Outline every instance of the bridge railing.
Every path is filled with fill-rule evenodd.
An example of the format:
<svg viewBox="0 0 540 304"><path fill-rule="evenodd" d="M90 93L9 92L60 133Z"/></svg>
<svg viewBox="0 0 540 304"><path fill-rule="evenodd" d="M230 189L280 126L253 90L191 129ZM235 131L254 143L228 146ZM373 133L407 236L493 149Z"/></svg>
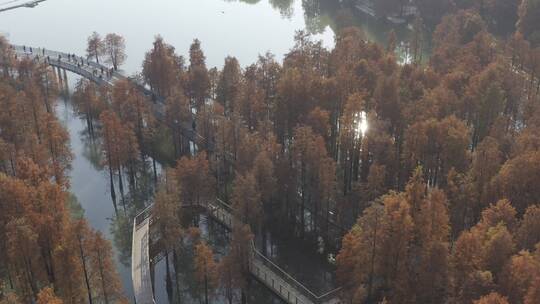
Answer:
<svg viewBox="0 0 540 304"><path fill-rule="evenodd" d="M135 218L135 223L137 227L152 215L153 203L147 207L136 215Z"/></svg>
<svg viewBox="0 0 540 304"><path fill-rule="evenodd" d="M269 269L286 283L291 286L297 291L292 290L288 292L292 292L292 295L289 299L290 302L293 297L297 298L293 300L292 299L292 303L302 303L302 297L299 297L297 293L299 293L310 301L316 304L322 304L333 299L337 297L341 289L341 287L330 291L321 295L317 295L308 288L294 278L290 275L284 270L268 258L257 249L253 241L251 241L250 247L251 257L256 260L260 262ZM279 289L287 288L286 286Z"/></svg>
<svg viewBox="0 0 540 304"><path fill-rule="evenodd" d="M341 288L337 288L322 295L318 295L313 292L264 255L256 248L255 244L252 240L250 243L250 262L252 273L260 279L271 288L290 303L299 304L323 304L337 297ZM199 205L208 211L210 215L226 226L232 228L232 222L234 215L232 207L219 199ZM137 214L135 218L135 226L137 227L152 215L153 203Z"/></svg>
<svg viewBox="0 0 540 304"><path fill-rule="evenodd" d="M255 260L261 263L286 284L272 286L280 295L289 300L290 303L304 304L305 298L315 304L322 304L337 297L341 289L342 288L337 288L321 295L317 295L304 285L298 281L284 270L268 258L257 249L254 242L250 241L250 254L252 261ZM210 212L214 214L215 217L219 217L225 214L225 218L217 218L220 220L231 227L232 227L231 220L233 216L233 208L218 198L207 206L211 208ZM265 280L269 285L271 281L268 281L268 275L261 275L260 271L264 271L264 269L259 269L257 265L252 262L253 270L260 273L253 273L261 279ZM292 287L292 289L288 289L287 285ZM274 284L279 284L279 282L274 282ZM287 290L287 294L283 293Z"/></svg>

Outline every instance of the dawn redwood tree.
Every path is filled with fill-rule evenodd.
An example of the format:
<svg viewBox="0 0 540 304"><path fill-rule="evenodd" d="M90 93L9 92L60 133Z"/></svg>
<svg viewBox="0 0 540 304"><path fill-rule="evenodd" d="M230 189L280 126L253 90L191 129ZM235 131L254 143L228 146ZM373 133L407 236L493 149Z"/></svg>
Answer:
<svg viewBox="0 0 540 304"><path fill-rule="evenodd" d="M129 172L130 181L130 185L134 186L136 179L135 180L136 167L139 159L144 160L150 155L151 149L152 137L157 128L156 118L154 116L154 110L147 99L135 85L126 80L116 82L112 90L112 108L120 119L125 133L120 140L126 141L124 148L126 154L127 168ZM152 156L154 171L154 175L157 176L155 158ZM135 141L137 142L132 145L127 145Z"/></svg>
<svg viewBox="0 0 540 304"><path fill-rule="evenodd" d="M37 299L37 304L63 304L64 302L59 298L55 295L55 293L53 289L49 287L44 287L39 293Z"/></svg>
<svg viewBox="0 0 540 304"><path fill-rule="evenodd" d="M338 256L338 271L344 280L353 280L353 284L348 287L348 298L362 301L372 299L379 290L392 290L385 295L405 299L412 296L409 287L408 258L410 243L413 238L413 230L414 224L410 213L410 207L403 194L393 193L382 197L380 201L365 210L363 216L359 218L357 225L353 229L352 235L347 236L347 245L352 247L343 247ZM355 248L359 248L356 255L347 252ZM348 269L352 264L357 270L352 272ZM358 294L358 290L365 290Z"/></svg>
<svg viewBox="0 0 540 304"><path fill-rule="evenodd" d="M449 240L450 230L447 201L444 192L438 189L434 189L423 201L420 207L420 213L415 221L416 237L415 245L420 261L420 265L416 282L416 298L423 303L436 303L447 295L449 280Z"/></svg>
<svg viewBox="0 0 540 304"><path fill-rule="evenodd" d="M74 245L77 249L77 254L82 270L84 279L84 283L88 298L89 303L92 304L93 302L93 288L91 278L91 272L89 258L90 260L90 252L91 231L86 220L82 219L73 223L73 228L71 232L74 239Z"/></svg>
<svg viewBox="0 0 540 304"><path fill-rule="evenodd" d="M113 33L111 33L106 35L103 41L104 47L104 53L106 57L106 62L110 63L113 66L114 70L118 70L118 67L123 64L127 57L125 50L125 39L120 35Z"/></svg>
<svg viewBox="0 0 540 304"><path fill-rule="evenodd" d="M69 183L68 179L65 175L71 167L71 162L73 158L69 144L69 134L67 131L53 115L46 113L43 119L46 145L49 147L49 152L51 161L51 165L54 175L55 182L59 185L67 188Z"/></svg>
<svg viewBox="0 0 540 304"><path fill-rule="evenodd" d="M232 206L235 211L236 215L243 223L248 224L251 226L254 231L260 228L260 224L263 217L263 212L260 192L255 178L252 173L248 173L244 175L239 174L235 177L234 186L232 197Z"/></svg>
<svg viewBox="0 0 540 304"><path fill-rule="evenodd" d="M157 192L155 195L155 202L153 210L153 217L157 222L160 235L160 246L164 249L165 253L167 284L170 282L170 270L169 255L172 253L176 260L177 248L182 239L183 232L181 222L181 206L179 202L179 191L176 187L176 183L173 179L173 171L166 171L166 178L159 187Z"/></svg>
<svg viewBox="0 0 540 304"><path fill-rule="evenodd" d="M503 294L507 296L510 303L522 303L526 302L527 294L535 288L535 280L540 279L540 265L538 259L528 251L522 251L511 257L510 261L505 265L501 275L500 288Z"/></svg>
<svg viewBox="0 0 540 304"><path fill-rule="evenodd" d="M106 157L106 164L109 169L110 184L111 190L111 194L116 210L116 197L114 187L113 175L118 172L118 179L121 197L125 208L123 178L123 174L122 169L127 166L132 166L138 150L138 145L135 135L132 130L125 125L121 123L120 118L112 110L106 110L100 116L100 120L103 125L102 134L104 142L103 147L103 152ZM133 174L132 168L130 167L130 175Z"/></svg>
<svg viewBox="0 0 540 304"><path fill-rule="evenodd" d="M82 79L77 83L75 91L73 95L74 106L77 113L85 119L90 136L93 137L95 136L95 129L94 124L99 118L100 113L104 110L105 106L101 97L98 93L98 89L95 84L85 79Z"/></svg>
<svg viewBox="0 0 540 304"><path fill-rule="evenodd" d="M264 101L264 91L259 86L255 66L253 65L247 67L243 76L243 82L239 85L239 89L234 106L234 111L238 112L242 118L248 130L252 131L257 129L260 122L266 119L268 111L267 106Z"/></svg>
<svg viewBox="0 0 540 304"><path fill-rule="evenodd" d="M146 82L156 92L158 96L168 97L172 94L173 89L180 80L184 67L183 58L175 54L175 50L174 47L164 42L163 38L159 35L155 37L152 49L146 53L142 73Z"/></svg>
<svg viewBox="0 0 540 304"><path fill-rule="evenodd" d="M343 289L343 298L348 302L352 302L356 291L361 283L362 275L363 272L359 271L359 264L361 259L369 260L363 256L366 251L362 251L360 233L362 232L360 228L353 228L342 238L342 248L336 258L336 263L337 267L336 274L337 281ZM372 247L371 252L367 252L367 254L373 256L374 247ZM368 276L373 276L373 274L369 272Z"/></svg>
<svg viewBox="0 0 540 304"><path fill-rule="evenodd" d="M540 278L536 278L534 281L532 286L527 293L524 303L527 304L534 304L537 299L540 298Z"/></svg>
<svg viewBox="0 0 540 304"><path fill-rule="evenodd" d="M223 290L223 294L227 300L228 304L233 304L233 301L236 295L236 290L242 288L242 282L240 265L236 263L231 255L227 255L221 259L218 265L219 283L220 288Z"/></svg>
<svg viewBox="0 0 540 304"><path fill-rule="evenodd" d="M361 159L360 155L362 142L364 136L361 132L360 127L362 120L362 114L364 110L364 97L359 94L353 94L348 98L342 115L340 119L339 150L341 152L340 157L340 168L343 173L343 184L344 186L343 193L346 194L352 189L353 182L357 182L359 178L360 172Z"/></svg>
<svg viewBox="0 0 540 304"><path fill-rule="evenodd" d="M264 56L260 56L256 64L257 70L256 72L257 74L258 87L263 91L266 113L266 120L273 121L274 108L275 106L277 95L277 82L279 79L279 75L281 68L280 64L276 61L274 55L270 53L266 53Z"/></svg>
<svg viewBox="0 0 540 304"><path fill-rule="evenodd" d="M255 179L257 188L264 206L269 206L272 202L272 197L274 196L277 186L276 184L277 182L275 175L275 167L273 162L269 151L263 150L256 156L253 162L253 166L251 170L251 173Z"/></svg>
<svg viewBox="0 0 540 304"><path fill-rule="evenodd" d="M97 32L94 32L88 37L87 42L87 47L86 51L87 55L87 58L94 58L97 63L99 64L99 57L104 54L105 49L105 45L104 41L101 37Z"/></svg>
<svg viewBox="0 0 540 304"><path fill-rule="evenodd" d="M254 238L249 225L238 222L234 222L233 225L232 237L230 245L230 250L227 258L231 259L231 262L234 266L234 273L236 276L236 286L240 288L241 292L241 304L247 304L247 296L249 292L250 286L249 258L251 249L253 245L252 243Z"/></svg>
<svg viewBox="0 0 540 304"><path fill-rule="evenodd" d="M242 75L240 66L237 59L234 57L225 57L225 63L218 82L216 90L216 101L221 103L225 110L225 114L235 112L236 105L234 104L237 102L239 91L241 87Z"/></svg>
<svg viewBox="0 0 540 304"><path fill-rule="evenodd" d="M202 148L209 148L216 143L217 138L216 138L219 128L223 127L222 123L226 121L224 114L224 110L220 103L213 102L212 103L208 103L199 109L199 111L195 121L197 128L198 133L202 136L197 144ZM191 116L185 120L188 121L193 121L193 118ZM218 154L214 153L213 155Z"/></svg>
<svg viewBox="0 0 540 304"><path fill-rule="evenodd" d="M96 292L95 301L101 302L106 304L111 303L125 303L126 301L122 293L122 286L118 274L114 265L112 249L111 243L107 241L100 232L96 232L91 236L90 243L90 258L89 260L92 271L92 276L93 283L96 287Z"/></svg>
<svg viewBox="0 0 540 304"><path fill-rule="evenodd" d="M474 301L473 304L509 304L508 299L495 292L493 292L489 294L480 298L480 299Z"/></svg>
<svg viewBox="0 0 540 304"><path fill-rule="evenodd" d="M521 248L528 250L533 250L536 244L540 243L540 205L536 204L528 207L525 212L522 219L516 232L516 237L519 243Z"/></svg>
<svg viewBox="0 0 540 304"><path fill-rule="evenodd" d="M83 268L80 262L79 253L79 249L75 238L74 238L71 230L77 220L73 219L71 222L65 225L64 231L62 231L61 242L64 246L58 246L54 253L55 257L55 273L56 285L55 283L56 294L66 302L70 303L74 303L78 301L85 301L87 291L84 286L83 281Z"/></svg>
<svg viewBox="0 0 540 304"><path fill-rule="evenodd" d="M469 136L468 129L465 123L454 116L451 116L439 121L434 119L418 122L409 127L405 136L404 153L409 162L410 166L421 165L428 184L432 186L444 185L445 178L452 167L459 172L463 172L467 166L468 156L467 151L469 147Z"/></svg>
<svg viewBox="0 0 540 304"><path fill-rule="evenodd" d="M12 219L5 227L7 237L6 241L7 247L7 256L13 268L13 279L17 280L14 283L23 298L30 302L37 297L38 291L38 283L45 274L43 272L44 267L36 267L39 262L39 257L37 240L38 236L36 232L30 224L27 218Z"/></svg>
<svg viewBox="0 0 540 304"><path fill-rule="evenodd" d="M516 219L517 214L516 210L508 200L502 199L486 208L482 212L480 221L477 226L487 229L495 227L500 223L504 224L511 232L514 232L517 227L518 220Z"/></svg>
<svg viewBox="0 0 540 304"><path fill-rule="evenodd" d="M206 152L201 152L192 157L182 157L177 162L175 170L175 178L181 193L180 198L185 204L192 205L206 204L208 200L213 199L214 189L215 184L212 180L213 178L210 174L208 161Z"/></svg>
<svg viewBox="0 0 540 304"><path fill-rule="evenodd" d="M492 180L494 193L496 193L497 197L506 198L510 201L519 213L523 213L528 206L538 203L540 200L540 195L539 188L535 186L540 177L540 152L527 152L507 161L501 168L498 173Z"/></svg>
<svg viewBox="0 0 540 304"><path fill-rule="evenodd" d="M209 303L209 298L210 294L216 289L217 285L218 276L217 269L217 265L214 258L214 254L211 248L203 242L200 243L195 246L195 259L194 257L195 274L197 281L199 284L203 285L204 295L204 303L207 304Z"/></svg>
<svg viewBox="0 0 540 304"><path fill-rule="evenodd" d="M189 143L183 135L183 123L191 121L191 108L189 100L182 88L176 88L172 94L165 101L165 120L171 131L175 158L185 154L189 151Z"/></svg>
<svg viewBox="0 0 540 304"><path fill-rule="evenodd" d="M186 90L187 95L190 97L191 105L197 108L202 107L210 93L210 81L205 61L206 57L201 49L201 44L199 40L195 38L190 48L190 64L188 68L188 78Z"/></svg>
<svg viewBox="0 0 540 304"><path fill-rule="evenodd" d="M322 165L332 161L327 154L326 148L322 137L313 133L310 127L300 126L295 129L291 151L292 172L294 172L297 199L300 206L298 210L300 219L300 232L303 237L306 229L305 216L305 211L307 207L313 213L315 218L308 224L318 226L315 222L320 215L317 212L321 210L321 197L318 191L324 189L321 187L322 177ZM332 166L326 166L325 169L336 169Z"/></svg>

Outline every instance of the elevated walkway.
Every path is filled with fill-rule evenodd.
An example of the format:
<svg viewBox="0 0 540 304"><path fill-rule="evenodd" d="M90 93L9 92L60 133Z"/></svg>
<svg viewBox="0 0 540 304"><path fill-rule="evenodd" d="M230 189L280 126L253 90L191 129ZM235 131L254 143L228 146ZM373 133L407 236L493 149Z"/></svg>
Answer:
<svg viewBox="0 0 540 304"><path fill-rule="evenodd" d="M149 207L147 209L135 217L133 227L132 252L132 259L131 263L132 269L132 282L136 304L155 304L153 292L150 267L149 246L149 239L150 235L149 230L151 220Z"/></svg>
<svg viewBox="0 0 540 304"><path fill-rule="evenodd" d="M287 303L292 304L336 304L340 303L339 296L340 288L335 289L325 294L319 295L309 289L295 279L284 270L262 254L255 246L252 240L249 245L250 251L250 258L249 265L251 275L261 282L274 293ZM199 205L207 211L210 216L230 230L233 228L233 212L229 205L218 199L214 201ZM151 211L152 205L136 217L135 222L140 221L142 225L151 220ZM148 240L141 239L136 242L145 242L141 244L137 244L137 246L148 246ZM150 276L145 277L151 285ZM135 223L134 230L139 229ZM136 241L134 235L134 248ZM143 302L147 304L152 302Z"/></svg>

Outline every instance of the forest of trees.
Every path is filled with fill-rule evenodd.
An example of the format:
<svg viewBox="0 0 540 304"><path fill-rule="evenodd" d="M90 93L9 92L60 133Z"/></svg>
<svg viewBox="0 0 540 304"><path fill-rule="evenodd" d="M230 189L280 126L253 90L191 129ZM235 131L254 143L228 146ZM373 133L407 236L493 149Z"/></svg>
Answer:
<svg viewBox="0 0 540 304"><path fill-rule="evenodd" d="M195 128L205 139L198 143L201 152L190 160L184 155L176 166L178 200L192 203L216 194L231 204L239 219L256 232L267 229L269 222L301 238L315 242L318 236L324 236L328 252L339 250L337 261L339 283L344 286L343 299L351 303L384 301L394 303L536 303L540 279L540 255L536 245L540 240L538 176L538 124L539 80L537 74L540 50L519 31L505 42L492 35L486 22L473 10L463 10L444 18L433 35L434 52L428 63L398 64L393 53L395 45L391 38L386 48L365 41L361 30L347 27L336 38L336 47L329 51L303 33L298 33L295 45L280 65L270 53L260 57L257 63L242 68L234 57L227 57L222 71L206 68L199 40L193 43L188 61L176 54L174 48L158 37L143 64L143 76L147 84L165 98L167 130L173 140L175 159L188 152L180 120L191 120L191 109L196 109ZM206 286L216 286L212 262L199 256L196 263L205 267L199 278ZM197 245L198 255L208 256L204 245ZM364 118L369 128L363 130Z"/></svg>
<svg viewBox="0 0 540 304"><path fill-rule="evenodd" d="M433 53L425 64L413 50L413 61L404 65L395 58L395 36L391 35L386 47L367 41L361 29L345 27L336 36L334 49L327 49L303 32L297 32L294 46L280 63L268 52L251 65L241 66L236 58L227 56L222 69L208 68L200 40L194 40L186 59L158 35L145 57L140 77L156 94L150 101L133 81L117 81L112 88L101 87L81 79L74 93L75 110L86 121L89 134L102 142L102 153L117 216L131 215L133 202L127 196L146 187L148 172L156 185L154 215L169 274L169 257L176 261L187 243L194 251L193 262L202 303L208 303L219 286L228 302L245 301L250 288L247 265L249 240L271 228L313 244L323 238L325 253L335 253L342 300L347 303L538 303L540 286L540 62L538 0L523 0L517 8L517 31L506 40L496 35L484 6L471 8L467 0L454 13L444 17L433 33ZM71 154L66 132L52 112L58 95L55 78L46 67L29 60L15 60L7 42L1 39L0 140L0 277L10 293L0 294L0 302L77 303L108 303L125 302L112 261L110 244L81 219L71 217L67 203ZM219 260L197 230L184 220L182 205L199 205L218 196L231 206L236 216L229 252ZM106 59L115 70L125 58L123 37L113 34L102 38L94 33L88 40L88 58ZM195 130L199 136L193 146L185 134ZM159 178L156 158L164 167ZM494 7L507 1L485 1Z"/></svg>
<svg viewBox="0 0 540 304"><path fill-rule="evenodd" d="M86 220L71 210L72 203L70 194L69 175L72 158L68 133L55 115L54 109L58 98L58 84L50 69L29 59L16 60L8 43L4 38L0 38L0 62L2 73L0 77L0 160L0 303L127 303L113 261L111 245L100 232L90 228Z"/></svg>

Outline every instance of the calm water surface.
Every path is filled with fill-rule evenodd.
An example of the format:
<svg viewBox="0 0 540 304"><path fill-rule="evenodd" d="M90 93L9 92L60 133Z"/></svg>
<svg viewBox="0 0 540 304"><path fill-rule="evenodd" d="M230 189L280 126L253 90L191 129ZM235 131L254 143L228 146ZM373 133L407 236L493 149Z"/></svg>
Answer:
<svg viewBox="0 0 540 304"><path fill-rule="evenodd" d="M206 0L49 0L32 9L22 8L0 14L0 29L13 43L40 46L84 55L87 37L94 31L104 34L115 31L126 38L128 58L124 67L130 74L139 70L146 51L151 48L155 34L161 34L166 41L176 47L178 53L186 55L193 39L197 38L202 41L202 46L209 66L221 66L226 55L234 55L244 64L255 62L259 54L271 51L280 58L293 44L294 31L305 29L305 19L301 1L274 0L273 3L285 2L288 9L284 12L274 9L271 3L266 0L251 4L241 1ZM333 42L333 31L328 26L317 36L329 47Z"/></svg>
<svg viewBox="0 0 540 304"><path fill-rule="evenodd" d="M341 26L353 24L361 26L369 39L384 43L391 28L360 14L341 9L335 0L49 0L32 9L24 8L0 13L0 34L6 35L12 43L63 51L81 55L85 53L86 39L94 30L104 35L112 31L125 37L128 57L123 69L130 74L139 72L145 52L150 49L156 33L162 35L166 41L174 46L179 54L186 55L194 38L200 39L207 58L207 65L221 67L226 56L235 56L245 66L256 61L259 54L271 51L280 61L294 44L293 37L296 30L305 30L311 33L327 47L333 47L334 32ZM111 240L111 228L114 209L110 198L107 172L103 170L99 156L99 146L88 138L84 121L75 116L67 99L58 103L57 114L69 130L74 159L71 174L71 189L85 210L85 215L93 227L103 232ZM131 300L132 294L130 267L120 263L120 252L129 252L129 248L120 248L115 244L117 263L126 293ZM407 40L410 34L404 27L396 31L400 40ZM75 77L70 76L72 88Z"/></svg>
<svg viewBox="0 0 540 304"><path fill-rule="evenodd" d="M56 110L57 116L69 131L71 148L74 157L70 174L71 190L84 210L84 215L92 226L103 233L109 240L113 240L111 228L115 214L109 190L108 171L103 170L99 144L91 140L87 134L86 125L85 121L74 115L73 109L69 100L61 99L58 103ZM131 280L131 268L121 263L120 256L121 249L114 245L115 258L118 271L121 277L125 292L130 298L133 294Z"/></svg>

